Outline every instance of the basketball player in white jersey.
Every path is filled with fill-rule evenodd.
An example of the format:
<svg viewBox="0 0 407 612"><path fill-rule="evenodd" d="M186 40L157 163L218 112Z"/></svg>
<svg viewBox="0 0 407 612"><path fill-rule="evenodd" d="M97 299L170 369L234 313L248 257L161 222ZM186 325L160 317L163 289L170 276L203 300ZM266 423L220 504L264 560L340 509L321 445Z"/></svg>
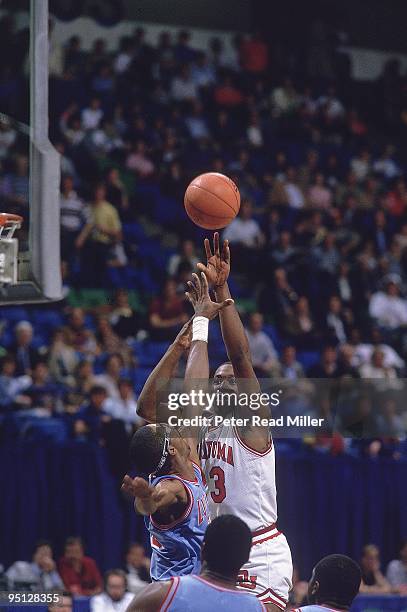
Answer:
<svg viewBox="0 0 407 612"><path fill-rule="evenodd" d="M347 556L338 554L334 554L325 557L314 567L308 588L308 599L309 605L304 606L294 610L293 612L346 612L350 610L353 601L359 592L361 581L361 571L357 563Z"/></svg>
<svg viewBox="0 0 407 612"><path fill-rule="evenodd" d="M210 486L209 501L210 518L214 518L222 514L232 513L244 520L252 531L252 547L249 561L245 565L239 577L239 583L241 588L256 595L272 611L285 610L292 579L292 564L290 550L284 535L276 528L277 515L274 448L268 427L239 430L223 426L207 432L200 445L202 464ZM246 379L251 391L258 392L259 386L253 370L247 339L239 316L233 304L220 312L223 337L231 363L221 365L216 371L214 385L220 391L237 391L236 378ZM191 321L183 328L148 378L139 397L137 412L141 417L150 422L156 422L158 409L165 394L161 392L174 374L180 357L191 347L192 336ZM227 284L230 267L230 257L228 243L224 244L222 256L219 251L219 234L214 235L214 254L212 255L208 240L205 245L208 260L206 266L200 265L201 270L214 286L217 302L223 303L231 298ZM200 373L208 372L207 337L208 318L206 318L206 339L196 341L192 344L195 366L197 357L204 360L196 369ZM193 304L199 297L210 300L207 287L202 295L199 279L195 289L190 285L190 298ZM257 412L261 417L270 417L270 411L263 408ZM205 320L197 321L195 316L194 325L205 327ZM196 432L185 432L187 438L191 438ZM228 311L229 316L223 316Z"/></svg>
<svg viewBox="0 0 407 612"><path fill-rule="evenodd" d="M270 611L285 610L289 592L292 587L292 563L290 550L285 537L276 527L277 513L274 446L268 427L250 427L240 428L222 423L217 427L209 427L204 432L200 444L201 465L207 479L209 489L208 504L211 519L223 514L235 514L247 523L252 532L252 547L249 560L241 570L238 583L241 588L253 593ZM238 393L237 379L244 387L241 391L258 394L260 387L253 369L247 338L237 308L233 304L219 311L222 334L230 361L218 367L214 377L214 391ZM231 298L227 283L230 267L230 255L228 243L224 242L221 255L219 247L219 233L214 234L214 253L211 252L209 241L205 240L207 265L197 264L204 276L201 282L195 274L194 282L189 284L188 296L195 309L196 304L205 293L209 296L206 282L207 278L214 288L217 303L223 303ZM263 406L255 412L262 418L270 418L270 406ZM205 342L200 342L202 359L207 362L207 330ZM233 416L234 408L221 408L223 417ZM206 371L203 363L202 371Z"/></svg>

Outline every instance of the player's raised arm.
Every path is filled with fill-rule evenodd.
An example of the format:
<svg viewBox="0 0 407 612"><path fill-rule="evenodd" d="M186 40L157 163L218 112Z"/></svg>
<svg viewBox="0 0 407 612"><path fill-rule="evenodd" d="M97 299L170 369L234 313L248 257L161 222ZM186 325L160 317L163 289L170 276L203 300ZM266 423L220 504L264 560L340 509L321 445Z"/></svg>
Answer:
<svg viewBox="0 0 407 612"><path fill-rule="evenodd" d="M161 481L155 486L149 485L147 481L140 477L132 478L126 474L123 480L121 488L126 494L134 498L134 506L137 512L144 515L151 515L166 512L176 503L187 503L187 495L185 489L179 480L165 480Z"/></svg>
<svg viewBox="0 0 407 612"><path fill-rule="evenodd" d="M207 391L207 382L209 378L208 335L209 321L217 316L220 312L233 304L233 300L229 298L220 303L212 302L210 298L208 282L204 272L201 272L200 277L196 274L192 274L192 281L188 282L189 290L186 294L194 309L195 313L193 321L193 328L191 346L186 367L184 387L187 392L203 390ZM198 461L198 456L196 451L198 432L198 427L183 427L183 434L190 444L193 461ZM183 418L190 418L201 412L203 408L191 405L183 410Z"/></svg>
<svg viewBox="0 0 407 612"><path fill-rule="evenodd" d="M162 358L150 374L145 383L137 402L137 413L148 422L157 422L157 412L160 400L161 393L165 388L172 376L182 355L190 346L192 334L192 317L183 327Z"/></svg>
<svg viewBox="0 0 407 612"><path fill-rule="evenodd" d="M257 381L252 364L250 350L247 338L239 315L235 305L230 308L220 311L220 319L222 334L228 356L233 366L235 377L238 379L252 379ZM208 279L213 286L218 304L226 300L231 298L227 280L230 270L230 251L227 239L223 242L222 252L220 252L219 233L215 231L213 245L213 253L208 239L205 239L205 250L207 258L207 262L206 266L201 263L198 264L198 268L205 273ZM258 383L255 390L258 389Z"/></svg>

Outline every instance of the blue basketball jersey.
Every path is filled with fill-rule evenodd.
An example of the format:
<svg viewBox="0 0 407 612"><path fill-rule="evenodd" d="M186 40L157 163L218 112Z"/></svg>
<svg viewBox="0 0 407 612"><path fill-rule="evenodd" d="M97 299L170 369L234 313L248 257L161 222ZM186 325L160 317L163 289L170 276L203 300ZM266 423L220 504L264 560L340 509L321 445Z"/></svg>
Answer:
<svg viewBox="0 0 407 612"><path fill-rule="evenodd" d="M224 610L228 612L258 612L266 610L265 606L252 594L246 593L236 590L228 589L211 583L199 576L185 576L172 578L172 583L160 610L171 612L212 612L216 610Z"/></svg>
<svg viewBox="0 0 407 612"><path fill-rule="evenodd" d="M204 534L208 524L206 490L206 485L203 480L201 469L194 464L195 481L191 481L172 475L160 476L151 480L153 486L164 479L176 479L182 483L188 494L189 502L185 512L177 521L167 525L157 524L152 516L145 518L146 526L149 532L152 550L151 563L151 577L153 581L167 580L171 577L199 573L201 566L200 557Z"/></svg>

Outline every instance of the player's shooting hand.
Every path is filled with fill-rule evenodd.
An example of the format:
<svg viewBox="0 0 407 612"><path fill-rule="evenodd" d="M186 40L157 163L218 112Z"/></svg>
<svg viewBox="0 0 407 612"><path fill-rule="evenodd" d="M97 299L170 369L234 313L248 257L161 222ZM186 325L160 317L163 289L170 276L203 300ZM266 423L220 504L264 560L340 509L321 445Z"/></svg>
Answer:
<svg viewBox="0 0 407 612"><path fill-rule="evenodd" d="M192 282L188 280L189 291L185 294L193 306L196 316L202 316L207 318L210 320L216 317L220 310L233 304L234 303L233 299L227 299L220 303L213 302L209 295L209 290L208 281L205 273L201 272L200 277L194 273L192 275Z"/></svg>
<svg viewBox="0 0 407 612"><path fill-rule="evenodd" d="M184 325L180 331L175 339L174 343L178 346L183 350L188 350L190 347L192 339L192 325L193 317L191 317Z"/></svg>
<svg viewBox="0 0 407 612"><path fill-rule="evenodd" d="M204 272L210 284L216 287L222 287L226 282L230 272L230 252L228 240L224 241L221 253L220 251L219 233L215 231L213 239L213 254L212 252L209 240L205 239L204 243L207 260L207 264L198 263L197 266L200 271Z"/></svg>

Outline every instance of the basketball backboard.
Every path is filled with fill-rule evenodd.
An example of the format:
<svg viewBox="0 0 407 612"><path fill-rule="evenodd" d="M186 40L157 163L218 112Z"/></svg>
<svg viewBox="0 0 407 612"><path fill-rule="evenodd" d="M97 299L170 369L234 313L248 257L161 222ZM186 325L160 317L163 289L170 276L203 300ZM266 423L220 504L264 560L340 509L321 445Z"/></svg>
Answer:
<svg viewBox="0 0 407 612"><path fill-rule="evenodd" d="M7 55L3 54L2 81L0 88L0 212L12 213L23 216L23 226L14 234L18 241L17 282L0 283L0 303L46 302L61 299L59 219L59 191L60 169L59 155L48 140L48 0L21 0L17 2L4 2L0 7L0 37L6 47L8 39L10 43ZM2 243L0 236L0 252L6 260L14 250Z"/></svg>

